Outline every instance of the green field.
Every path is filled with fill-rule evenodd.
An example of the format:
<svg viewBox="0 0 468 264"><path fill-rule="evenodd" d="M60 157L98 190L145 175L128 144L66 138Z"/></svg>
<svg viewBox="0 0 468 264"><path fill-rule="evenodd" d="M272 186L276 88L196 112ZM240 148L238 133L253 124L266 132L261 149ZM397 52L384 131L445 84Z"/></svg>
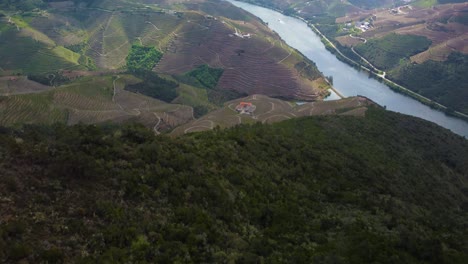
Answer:
<svg viewBox="0 0 468 264"><path fill-rule="evenodd" d="M418 6L419 7L427 8L435 5L439 2L436 0L418 0L411 4Z"/></svg>
<svg viewBox="0 0 468 264"><path fill-rule="evenodd" d="M431 45L431 41L425 37L413 35L400 35L392 33L381 38L371 39L367 41L367 43L356 46L355 49L359 54L367 59L375 66L380 69L389 70L408 61L410 57L427 49Z"/></svg>

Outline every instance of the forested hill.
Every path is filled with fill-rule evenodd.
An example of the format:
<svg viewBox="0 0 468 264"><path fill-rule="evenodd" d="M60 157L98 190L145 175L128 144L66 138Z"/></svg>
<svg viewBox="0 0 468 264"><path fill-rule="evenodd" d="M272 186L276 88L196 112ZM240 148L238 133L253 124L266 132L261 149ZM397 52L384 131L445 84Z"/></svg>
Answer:
<svg viewBox="0 0 468 264"><path fill-rule="evenodd" d="M153 132L138 125L114 126L25 126L19 130L1 128L0 136L0 262L50 263L280 263L463 263L468 257L467 241L468 201L468 141L427 121L371 107L363 118L338 116L295 119L272 125L239 126L230 129L191 134L177 138L154 136Z"/></svg>

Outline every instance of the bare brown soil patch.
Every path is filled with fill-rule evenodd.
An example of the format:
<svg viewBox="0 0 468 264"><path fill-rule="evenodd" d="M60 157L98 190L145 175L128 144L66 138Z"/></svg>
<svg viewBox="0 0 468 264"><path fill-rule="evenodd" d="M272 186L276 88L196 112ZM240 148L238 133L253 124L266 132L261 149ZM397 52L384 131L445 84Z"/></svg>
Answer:
<svg viewBox="0 0 468 264"><path fill-rule="evenodd" d="M349 47L357 45L362 43L364 42L357 38L353 38L348 35L344 36L341 36L336 38L336 39L341 45Z"/></svg>

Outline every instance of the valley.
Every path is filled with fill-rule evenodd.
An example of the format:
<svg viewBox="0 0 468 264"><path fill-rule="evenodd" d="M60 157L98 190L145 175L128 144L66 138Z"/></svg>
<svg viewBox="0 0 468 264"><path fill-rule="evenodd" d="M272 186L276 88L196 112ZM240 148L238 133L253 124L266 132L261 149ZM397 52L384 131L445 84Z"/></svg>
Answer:
<svg viewBox="0 0 468 264"><path fill-rule="evenodd" d="M329 51L326 45L322 43L323 39L310 28L310 26L303 21L268 9L236 1L231 1L236 5L255 14L260 17L274 30L279 33L288 44L296 48L303 54L316 63L316 64L326 76L333 76L333 88L345 96L353 96L362 95L371 99L380 105L385 107L389 110L419 117L436 123L452 130L461 135L468 136L468 123L463 120L449 116L442 112L421 103L405 95L396 92L385 84L373 78L365 71L358 68L353 68L339 60L337 56ZM419 77L424 78L422 74Z"/></svg>
<svg viewBox="0 0 468 264"><path fill-rule="evenodd" d="M464 112L466 84L463 3L457 0L247 0L256 5L230 0L5 0L0 2L0 263L385 263L464 264L468 258L468 140L468 122L453 116ZM423 104L400 92L404 90L427 101ZM429 107L440 103L447 104L446 113Z"/></svg>
<svg viewBox="0 0 468 264"><path fill-rule="evenodd" d="M468 7L466 2L454 0L432 1L329 1L325 3L321 1L273 1L251 0L243 1L278 9L288 15L297 16L312 24L332 42L344 55L339 58L355 67L355 62L370 70L377 79L381 79L385 71L387 80L383 80L393 89L399 91L449 114L465 118L467 113L466 104L468 96L466 86L461 84L468 83L461 72L466 71L466 58L467 54L466 35L468 31L466 24L466 11ZM408 38L420 38L422 41L411 43L407 42ZM430 74L425 74L429 68L438 68ZM455 58L459 71L452 66ZM331 44L324 41L325 46ZM334 52L332 46L328 48ZM413 91L407 93L406 89Z"/></svg>
<svg viewBox="0 0 468 264"><path fill-rule="evenodd" d="M323 74L317 69L316 65L297 50L288 46L284 40L262 22L251 15L234 7L227 2L211 1L198 1L175 7L171 1L154 1L144 4L124 2L111 6L106 1L69 4L51 3L46 11L31 11L28 15L6 12L2 20L4 24L2 31L26 52L24 58L8 51L12 41L3 41L4 56L15 56L15 60L6 59L0 67L4 80L8 80L2 93L6 95L33 92L29 97L41 96L36 89L37 84L29 83L32 88L21 89L26 75L43 76L64 76L72 82L80 83L80 78L89 75L106 75L113 78L125 72L129 51L133 45L154 47L164 55L154 66L154 72L177 83L176 93L164 102L176 105L182 104L193 108L193 117L197 118L220 108L227 101L255 94L263 94L271 97L289 100L310 101L319 100L330 94L330 85ZM381 35L371 35L376 30L369 30L358 37L349 34L350 42L342 37L330 38L343 53L353 60L362 54L369 58L362 61L366 67L383 69L389 85L430 105L438 106L454 113L459 110L455 105L463 105L464 100L447 108L431 100L431 95L421 96L397 84L402 82L411 86L423 82L440 86L447 82L443 79L436 82L429 80L414 80L414 72L425 70L426 64L417 67L401 65L398 57L379 54L379 58L365 54L365 50L379 50L384 43L376 37L385 36L384 40L390 36L380 29ZM90 118L78 113L74 106L63 106L54 107L43 112L54 111L62 113L49 122L59 121L71 124L82 121L86 123L125 120L141 120L134 116L120 112L107 112L99 118ZM224 70L215 87L209 88L195 85L182 76L201 66ZM366 92L349 93L335 87L335 91L353 96L362 94L391 109L417 115L434 121L447 118L441 117L432 117L417 111L398 108ZM345 19L354 20L371 14L348 7L343 17L327 9L323 12L337 17L337 23ZM48 120L29 118L6 118L2 124L18 124L25 120L43 122ZM386 9L378 13L380 28L385 28L386 20L379 17L391 16ZM387 56L397 62L398 69L384 68ZM453 4L451 8L443 9L443 15L463 8L463 4ZM398 46L401 33L396 33L393 41L389 40L391 50ZM451 89L463 99L465 90L462 85ZM150 113L145 119L148 126L160 119ZM8 114L13 115L11 104L6 100L1 100ZM451 69L451 64L433 66L440 68L441 74ZM321 22L315 26L327 35L331 34ZM170 131L182 123L178 121L164 127ZM437 90L428 85L426 90L420 89L415 92L428 91L435 95ZM298 5L295 10L307 18L306 10ZM344 49L351 42L353 55ZM451 92L444 95L446 101L455 96ZM53 104L57 101L39 99L42 103ZM334 86L340 86L340 80L335 77ZM450 126L453 131L460 131L464 129ZM146 101L140 98L139 104L145 105ZM367 38L372 41L366 43L359 43ZM378 48L365 48L372 44ZM347 86L355 85L347 80ZM445 126L447 121L437 122ZM21 82L12 82L16 77ZM412 16L406 13L400 16ZM104 107L101 111L110 111ZM399 81L393 78L398 75ZM16 97L10 100L21 100Z"/></svg>

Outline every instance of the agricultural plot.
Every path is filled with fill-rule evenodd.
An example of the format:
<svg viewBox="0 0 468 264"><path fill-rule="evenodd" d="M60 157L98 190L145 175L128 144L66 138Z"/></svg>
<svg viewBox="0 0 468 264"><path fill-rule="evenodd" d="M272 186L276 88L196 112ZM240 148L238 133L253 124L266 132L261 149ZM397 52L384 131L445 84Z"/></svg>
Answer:
<svg viewBox="0 0 468 264"><path fill-rule="evenodd" d="M21 124L34 123L51 124L57 122L66 122L67 118L67 110L52 105L53 98L51 92L46 92L39 94L17 95L5 97L7 96L0 96L0 125L5 126L12 126Z"/></svg>
<svg viewBox="0 0 468 264"><path fill-rule="evenodd" d="M84 68L77 63L79 56L76 54L59 46L54 47L50 46L26 36L21 36L21 32L16 32L16 30L11 29L2 33L2 37L0 41L0 52L2 59L0 62L0 66L4 71L7 70L28 73L37 73L55 71L62 69L79 69Z"/></svg>
<svg viewBox="0 0 468 264"><path fill-rule="evenodd" d="M168 74L182 74L191 70L200 65L207 65L213 68L223 68L224 72L219 81L217 88L224 90L232 90L239 93L250 94L259 93L278 97L291 98L312 99L322 95L323 90L313 84L313 81L321 76L313 65L309 66L314 70L301 72L293 66L304 61L295 51L289 48L276 36L272 32L265 29L263 25L224 19L224 21L207 19L203 16L193 14L189 23L188 21L172 40L165 55L156 68L156 71ZM235 31L248 32L250 37L241 38L235 35ZM317 74L311 75L315 70Z"/></svg>
<svg viewBox="0 0 468 264"><path fill-rule="evenodd" d="M392 33L382 38L376 39L372 39L363 44L356 46L356 51L368 60L379 69L389 70L397 66L401 63L401 60L407 59L411 56L427 50L431 43L427 38L413 35L400 35Z"/></svg>
<svg viewBox="0 0 468 264"><path fill-rule="evenodd" d="M464 54L468 54L468 33L459 37L448 40L435 46L430 47L429 49L423 52L417 54L411 57L411 61L420 64L424 62L429 60L438 61L445 61L451 53L457 50Z"/></svg>
<svg viewBox="0 0 468 264"><path fill-rule="evenodd" d="M86 54L95 60L98 67L108 69L117 69L125 66L125 60L132 44L138 44L148 46L154 46L160 50L164 49L173 32L177 30L178 18L167 14L153 13L149 13L144 15L136 13L112 13L102 12L99 20L94 22L91 27L93 29L90 34L89 45L90 47Z"/></svg>
<svg viewBox="0 0 468 264"><path fill-rule="evenodd" d="M347 13L347 16L338 18L336 23L345 23L351 21L361 21L365 19L371 19L373 26L359 37L369 40L386 36L391 33L403 35L409 35L425 37L432 42L430 48L424 51L420 51L411 58L412 62L422 63L428 60L444 61L451 52L457 52L468 53L467 43L468 39L468 26L463 23L463 16L468 10L468 2L460 3L438 5L423 8L416 6L399 8L397 13L393 13L390 9L380 10L373 10L366 12ZM348 46L354 46L362 44L355 39L345 36L341 36L336 39L340 44Z"/></svg>
<svg viewBox="0 0 468 264"><path fill-rule="evenodd" d="M0 96L4 96L22 94L37 93L49 90L54 87L43 85L33 81L28 80L26 76L6 76L4 77L0 77Z"/></svg>
<svg viewBox="0 0 468 264"><path fill-rule="evenodd" d="M65 16L60 14L54 13L48 13L47 16L39 16L32 18L32 20L29 24L35 31L45 35L50 39L57 45L66 46L78 44L85 42L87 37L86 30L82 29L82 24L77 20L71 16Z"/></svg>
<svg viewBox="0 0 468 264"><path fill-rule="evenodd" d="M163 11L155 4L146 5L129 1L105 1L97 2L90 6L77 6L71 9L72 3L53 4L52 9L36 11L30 16L17 15L11 18L3 17L0 26L1 37L0 42L0 76L11 76L17 73L42 74L48 72L60 72L71 79L71 83L57 87L42 86L23 77L15 79L0 79L0 94L5 95L1 100L2 118L1 124L14 124L18 122L38 122L95 123L111 121L137 120L152 128L158 133L193 120L195 115L200 116L219 107L218 103L235 98L240 94L252 94L261 93L276 97L309 100L319 98L327 93L328 85L314 65L297 52L289 47L274 33L251 15L226 3L200 1L176 5L175 9L182 12ZM155 47L165 54L154 70L169 75L186 73L200 65L222 69L216 87L211 87L216 93L210 93L206 90L181 83L178 88L178 98L164 102L137 93L124 90L125 85L138 83L142 80L120 73L125 69L126 58L133 44ZM243 117L232 116L226 118L226 126L233 122L243 122ZM174 1L162 1L160 6L173 5ZM95 69L95 65L101 72L87 72L86 69ZM269 108L270 104L260 105L259 109ZM271 120L281 119L272 116ZM193 10L186 9L190 5Z"/></svg>
<svg viewBox="0 0 468 264"><path fill-rule="evenodd" d="M193 120L193 109L189 106L166 103L143 95L129 92L124 90L125 85L142 81L130 75L96 76L85 77L76 80L72 83L40 93L33 94L2 96L0 100L0 125L12 125L22 123L51 123L58 122L70 124L85 123L90 124L110 121L115 122L134 120L154 129L156 133L163 131Z"/></svg>
<svg viewBox="0 0 468 264"><path fill-rule="evenodd" d="M456 111L467 113L465 90L466 54L468 54L468 27L467 22L468 2L436 5L437 1L424 1L417 1L418 6L407 6L393 9L381 10L373 10L363 14L350 14L337 20L337 22L345 23L359 21L365 19L372 24L371 28L358 36L365 44L356 42L358 37L353 38L349 35L336 38L342 45L354 46L354 50L364 57L379 69L386 71L388 78L409 89L441 104L449 107L449 111Z"/></svg>
<svg viewBox="0 0 468 264"><path fill-rule="evenodd" d="M224 128L234 126L238 124L259 122L264 123L272 123L303 116L326 115L341 115L364 116L368 106L374 103L363 97L352 97L334 101L319 101L307 103L299 106L294 103L281 100L262 95L251 95L251 96L227 102L223 108L209 113L202 117L196 120L176 128L170 135L180 135L188 133L213 129L218 126ZM252 104L254 109L252 113L248 114L241 114L238 106L243 104Z"/></svg>
<svg viewBox="0 0 468 264"><path fill-rule="evenodd" d="M179 95L176 99L172 101L172 103L186 105L190 106L194 108L194 115L197 116L203 115L208 112L211 112L219 107L210 102L208 97L208 93L206 89L196 87L181 83L177 89L178 95Z"/></svg>
<svg viewBox="0 0 468 264"><path fill-rule="evenodd" d="M164 53L162 60L158 63L155 70L159 73L180 74L187 72L199 65L205 64L215 68L221 68L225 71L218 83L217 90L235 91L240 94L264 93L271 96L309 100L319 98L326 94L327 84L315 66L294 50L290 48L275 34L251 15L226 3L204 2L192 2L174 7L182 13L164 11L152 4L145 5L127 1L100 1L91 6L70 8L70 5L52 5L53 9L29 18L18 17L15 21L16 25L20 25L21 34L17 34L13 25L9 32L19 40L13 42L20 47L13 47L11 41L0 43L0 54L6 54L5 59L0 64L3 75L10 75L17 72L30 73L38 73L62 70L75 71L98 68L104 70L120 70L125 69L126 58L132 45L153 46ZM13 53L9 58L8 51L16 48L21 54ZM175 4L171 1L162 1L161 6ZM239 31L246 36L241 38L234 34ZM205 11L215 16L207 15Z"/></svg>

